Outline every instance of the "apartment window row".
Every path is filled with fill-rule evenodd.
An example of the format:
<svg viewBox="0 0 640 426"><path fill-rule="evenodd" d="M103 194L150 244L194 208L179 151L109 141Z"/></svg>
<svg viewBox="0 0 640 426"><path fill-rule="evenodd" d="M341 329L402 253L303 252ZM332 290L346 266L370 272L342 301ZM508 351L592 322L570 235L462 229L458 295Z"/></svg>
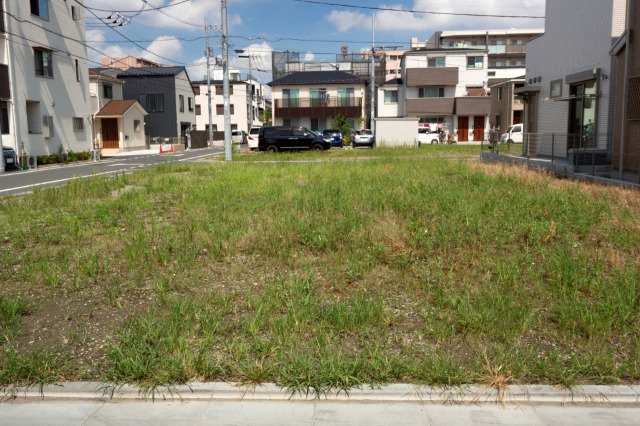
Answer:
<svg viewBox="0 0 640 426"><path fill-rule="evenodd" d="M45 20L49 20L49 0L30 0L30 8L31 14ZM75 21L79 21L81 18L78 7L71 5L70 10L71 17Z"/></svg>
<svg viewBox="0 0 640 426"><path fill-rule="evenodd" d="M445 88L443 87L420 87L418 93L418 97L421 98L441 98L445 97Z"/></svg>
<svg viewBox="0 0 640 426"><path fill-rule="evenodd" d="M490 61L490 67L492 68L511 67L525 67L526 63L525 59L521 58L519 59L508 59L494 60Z"/></svg>
<svg viewBox="0 0 640 426"><path fill-rule="evenodd" d="M216 95L223 96L224 94L224 87L221 85L216 85L215 89ZM233 85L229 85L230 95L232 95L234 94Z"/></svg>
<svg viewBox="0 0 640 426"><path fill-rule="evenodd" d="M467 68L470 69L483 69L484 67L484 57L482 56L468 56L467 59Z"/></svg>

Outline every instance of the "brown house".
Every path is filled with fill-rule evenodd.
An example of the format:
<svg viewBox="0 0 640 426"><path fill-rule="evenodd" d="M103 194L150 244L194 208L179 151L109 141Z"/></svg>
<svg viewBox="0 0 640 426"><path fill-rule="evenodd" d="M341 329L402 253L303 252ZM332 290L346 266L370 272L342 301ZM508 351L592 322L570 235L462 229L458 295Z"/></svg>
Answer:
<svg viewBox="0 0 640 426"><path fill-rule="evenodd" d="M513 125L523 123L524 115L524 103L521 97L515 92L524 87L526 81L524 76L520 78L510 79L489 79L489 86L491 93L491 110L490 125L498 128L502 131L506 131Z"/></svg>
<svg viewBox="0 0 640 426"><path fill-rule="evenodd" d="M636 1L629 1L628 6L626 31L617 41L612 50L612 107L611 114L612 136L612 160L613 166L622 178L627 173L640 174L640 41L638 37L640 33L640 8Z"/></svg>

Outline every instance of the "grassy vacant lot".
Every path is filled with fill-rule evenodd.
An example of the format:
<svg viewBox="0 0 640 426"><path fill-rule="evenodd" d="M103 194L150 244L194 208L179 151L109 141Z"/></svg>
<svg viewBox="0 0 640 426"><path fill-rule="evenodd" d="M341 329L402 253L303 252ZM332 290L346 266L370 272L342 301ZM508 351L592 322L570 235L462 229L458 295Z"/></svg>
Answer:
<svg viewBox="0 0 640 426"><path fill-rule="evenodd" d="M0 202L0 383L4 385L73 380L103 380L115 383L137 383L147 387L193 380L227 380L251 383L274 381L294 391L321 391L392 382L439 384L486 383L497 385L508 383L627 383L640 381L640 194L633 192L561 181L523 170L441 158L442 148L415 150L411 162L386 152L379 160L302 164L212 163L167 166L113 179L99 178ZM296 154L300 160L317 154Z"/></svg>

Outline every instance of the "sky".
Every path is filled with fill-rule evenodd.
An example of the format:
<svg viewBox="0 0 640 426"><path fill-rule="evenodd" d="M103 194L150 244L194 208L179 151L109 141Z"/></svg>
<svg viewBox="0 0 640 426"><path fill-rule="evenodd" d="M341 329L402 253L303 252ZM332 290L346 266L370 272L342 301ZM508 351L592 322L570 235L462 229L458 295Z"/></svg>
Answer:
<svg viewBox="0 0 640 426"><path fill-rule="evenodd" d="M243 50L250 52L252 69L265 70L256 74L265 82L270 81L271 50L300 52L306 60L321 60L339 52L340 46L347 44L352 52L371 46L372 30L372 11L302 3L291 0L228 0L232 67L248 72L249 60L237 58L233 50ZM131 54L165 64L186 65L192 80L199 80L205 75L203 30L205 18L212 25L220 26L220 0L155 0L83 0L83 4L90 8L97 16L104 19L117 12L128 18L128 23L116 29L141 46L124 41L122 37L99 21L91 12L85 10L87 29L86 38L96 49L112 57L119 57ZM376 45L390 46L397 45L408 46L411 36L426 40L434 31L445 30L523 28L544 28L544 19L496 18L432 15L385 11L377 11L376 16ZM544 16L545 0L392 0L388 1L366 0L332 0L331 2L409 10L511 15ZM221 55L221 45L218 33L214 32L211 39L216 55ZM158 11L132 12L144 7L165 5L181 3ZM90 50L89 55L94 60L99 60L100 54ZM289 38L305 40L281 40Z"/></svg>

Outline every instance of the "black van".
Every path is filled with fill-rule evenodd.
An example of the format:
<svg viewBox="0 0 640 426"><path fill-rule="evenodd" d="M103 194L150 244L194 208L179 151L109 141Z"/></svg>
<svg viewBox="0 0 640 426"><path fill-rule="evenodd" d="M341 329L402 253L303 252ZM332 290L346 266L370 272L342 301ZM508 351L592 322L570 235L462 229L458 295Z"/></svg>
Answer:
<svg viewBox="0 0 640 426"><path fill-rule="evenodd" d="M321 151L322 150L327 150L331 148L331 143L326 141L319 135L305 128L277 127L264 127L260 130L259 137L259 150L264 151L277 152L283 150L304 150L309 149Z"/></svg>

